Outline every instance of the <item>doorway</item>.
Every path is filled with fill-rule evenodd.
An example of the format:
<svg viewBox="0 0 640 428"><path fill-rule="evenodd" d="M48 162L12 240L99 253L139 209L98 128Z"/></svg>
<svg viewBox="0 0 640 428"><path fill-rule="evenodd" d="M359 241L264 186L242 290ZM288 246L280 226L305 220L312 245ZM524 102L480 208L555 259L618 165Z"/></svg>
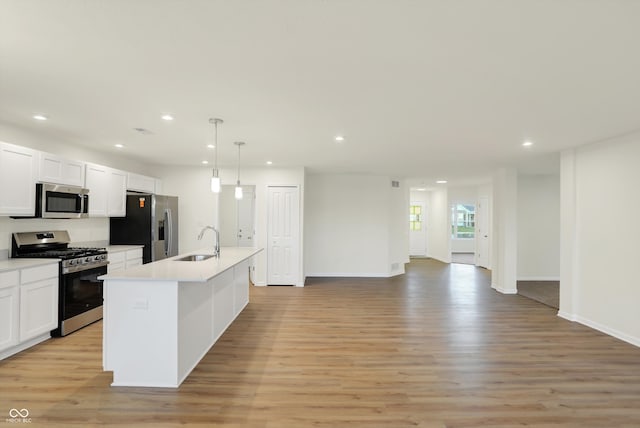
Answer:
<svg viewBox="0 0 640 428"><path fill-rule="evenodd" d="M250 247L254 246L255 236L255 185L246 185L242 186L243 192L243 198L239 200L235 199L235 185L222 185L219 200L219 210L220 246L232 247L243 246Z"/></svg>
<svg viewBox="0 0 640 428"><path fill-rule="evenodd" d="M476 264L476 203L453 203L451 206L451 262L462 264Z"/></svg>
<svg viewBox="0 0 640 428"><path fill-rule="evenodd" d="M409 255L412 257L427 257L427 232L426 227L427 223L426 212L426 207L424 201L411 201L409 209L409 234L410 250Z"/></svg>

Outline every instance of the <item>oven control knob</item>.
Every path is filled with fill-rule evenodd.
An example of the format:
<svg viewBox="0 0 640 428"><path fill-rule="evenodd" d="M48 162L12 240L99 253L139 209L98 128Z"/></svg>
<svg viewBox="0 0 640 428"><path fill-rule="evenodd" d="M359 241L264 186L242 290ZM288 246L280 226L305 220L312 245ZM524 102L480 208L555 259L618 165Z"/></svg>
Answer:
<svg viewBox="0 0 640 428"><path fill-rule="evenodd" d="M92 261L91 257L87 257L84 259L84 263L90 263Z"/></svg>
<svg viewBox="0 0 640 428"><path fill-rule="evenodd" d="M67 265L72 266L76 264L76 260L69 260L67 263Z"/></svg>

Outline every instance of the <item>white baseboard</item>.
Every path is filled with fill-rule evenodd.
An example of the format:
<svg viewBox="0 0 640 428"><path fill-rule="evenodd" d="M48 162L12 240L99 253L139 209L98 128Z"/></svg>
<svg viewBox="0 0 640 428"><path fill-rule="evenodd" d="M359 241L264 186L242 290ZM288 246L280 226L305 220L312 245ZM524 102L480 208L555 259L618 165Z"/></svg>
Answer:
<svg viewBox="0 0 640 428"><path fill-rule="evenodd" d="M517 289L504 289L494 284L491 284L491 288L492 288L498 292L503 293L501 294L506 294L510 295L517 294Z"/></svg>
<svg viewBox="0 0 640 428"><path fill-rule="evenodd" d="M519 277L518 276L517 281L560 281L560 277L550 276L549 277L543 276L527 276L525 277Z"/></svg>
<svg viewBox="0 0 640 428"><path fill-rule="evenodd" d="M368 278L366 277L377 278L386 278L391 277L387 274L375 273L364 273L342 272L343 273L337 272L325 272L321 273L306 273L307 278L312 277L351 277L355 278L359 277Z"/></svg>
<svg viewBox="0 0 640 428"><path fill-rule="evenodd" d="M51 333L46 333L44 334L28 340L24 342L0 352L0 360L4 359L10 356L27 349L35 345L51 338Z"/></svg>
<svg viewBox="0 0 640 428"><path fill-rule="evenodd" d="M560 317L570 321L575 322L576 320L575 316L576 315L561 311L558 311L557 315Z"/></svg>
<svg viewBox="0 0 640 428"><path fill-rule="evenodd" d="M631 344L637 347L640 347L640 338L629 335L616 329L614 329L599 323L578 315L559 311L558 316L573 322L577 322L593 329Z"/></svg>

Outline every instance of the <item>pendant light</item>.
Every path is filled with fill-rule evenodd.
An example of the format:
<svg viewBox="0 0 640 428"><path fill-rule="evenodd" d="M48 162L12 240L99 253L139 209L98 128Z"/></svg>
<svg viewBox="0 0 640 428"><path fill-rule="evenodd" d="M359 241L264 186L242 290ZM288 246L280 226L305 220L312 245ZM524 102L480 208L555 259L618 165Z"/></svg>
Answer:
<svg viewBox="0 0 640 428"><path fill-rule="evenodd" d="M238 146L238 163L237 180L237 184L235 188L235 199L239 200L243 198L243 191L240 182L240 150L241 146L245 144L244 142L234 142L234 144Z"/></svg>
<svg viewBox="0 0 640 428"><path fill-rule="evenodd" d="M219 176L218 165L218 159L217 161L218 153L218 124L223 123L223 120L218 118L210 118L208 122L214 124L215 133L214 136L214 142L215 158L213 171L211 181L211 191L214 193L220 193L221 189L221 181Z"/></svg>

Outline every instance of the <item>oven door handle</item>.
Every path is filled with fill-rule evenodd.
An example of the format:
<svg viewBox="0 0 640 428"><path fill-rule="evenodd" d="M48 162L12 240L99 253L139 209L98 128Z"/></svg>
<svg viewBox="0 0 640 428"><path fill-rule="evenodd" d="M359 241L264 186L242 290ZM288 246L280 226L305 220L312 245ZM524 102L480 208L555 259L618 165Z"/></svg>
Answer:
<svg viewBox="0 0 640 428"><path fill-rule="evenodd" d="M105 260L104 261L93 263L89 265L82 265L82 264L71 266L65 267L61 270L63 274L79 272L80 271L84 271L100 267L107 266L109 263L109 261Z"/></svg>

